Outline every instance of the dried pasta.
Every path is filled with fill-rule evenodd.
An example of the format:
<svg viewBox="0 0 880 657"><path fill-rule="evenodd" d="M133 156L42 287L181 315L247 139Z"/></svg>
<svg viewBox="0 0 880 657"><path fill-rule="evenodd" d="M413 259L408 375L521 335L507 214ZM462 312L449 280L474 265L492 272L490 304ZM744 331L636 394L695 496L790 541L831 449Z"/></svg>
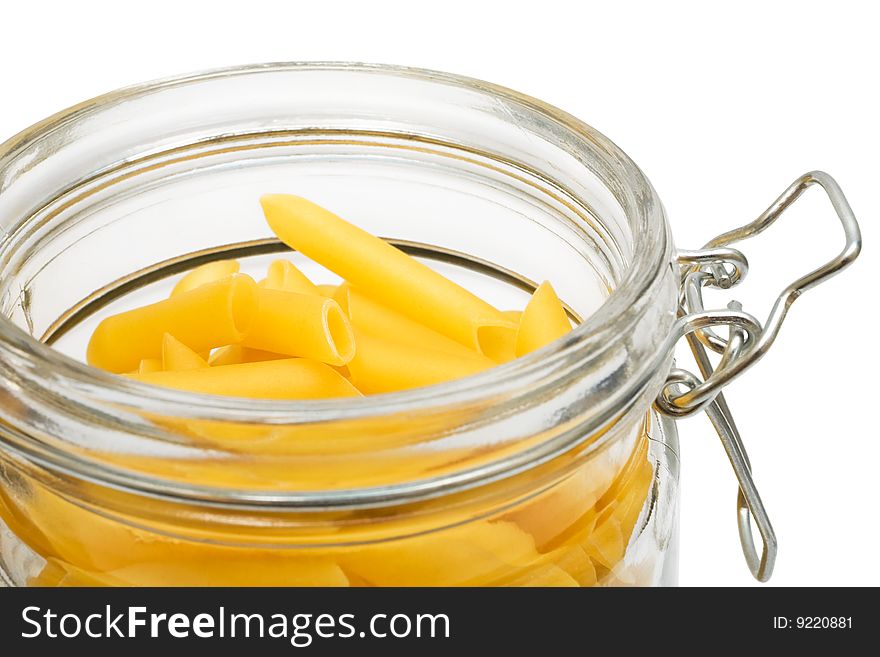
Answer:
<svg viewBox="0 0 880 657"><path fill-rule="evenodd" d="M196 352L242 341L255 315L258 303L256 283L249 276L237 274L215 282L209 283L158 302L105 318L93 332L87 348L87 363L117 373L132 371L143 358L161 358L163 336L169 332Z"/></svg>
<svg viewBox="0 0 880 657"><path fill-rule="evenodd" d="M428 349L399 342L393 338L376 336L362 331L355 331L357 349L354 357L346 366L352 382L362 393L371 394L409 389L439 383L474 374L494 366L494 362L475 352L468 354L456 354Z"/></svg>
<svg viewBox="0 0 880 657"><path fill-rule="evenodd" d="M264 288L304 294L320 294L318 287L314 284L292 263L286 260L280 259L271 263L268 269L266 278L261 283Z"/></svg>
<svg viewBox="0 0 880 657"><path fill-rule="evenodd" d="M522 314L516 338L516 355L521 356L536 350L563 336L571 330L571 324L563 306L550 283L546 280L537 288Z"/></svg>
<svg viewBox="0 0 880 657"><path fill-rule="evenodd" d="M281 354L251 348L240 345L228 345L217 349L210 356L207 363L211 366L216 366L236 364L246 362L256 362L289 358L289 356Z"/></svg>
<svg viewBox="0 0 880 657"><path fill-rule="evenodd" d="M87 350L88 363L150 383L217 394L255 396L263 389L269 398L322 398L332 389L341 395L389 393L439 383L475 374L538 349L572 329L564 307L548 281L537 288L524 310L499 310L416 259L306 199L278 193L260 198L266 221L281 241L343 278L340 284L315 283L285 257L273 260L260 284L241 272L238 260L223 260L202 265L181 277L166 300L105 318L92 335ZM256 375L301 376L298 382L257 383Z"/></svg>
<svg viewBox="0 0 880 657"><path fill-rule="evenodd" d="M386 242L345 221L329 211L303 198L291 195L273 194L262 196L261 203L267 220L274 233L288 245L326 267L383 304L473 349L479 349L478 334L479 327L506 324L501 312L437 272Z"/></svg>
<svg viewBox="0 0 880 657"><path fill-rule="evenodd" d="M179 280L171 292L171 296L190 291L205 284L217 281L239 272L240 266L238 262L234 260L222 260L207 263L196 268L189 272Z"/></svg>
<svg viewBox="0 0 880 657"><path fill-rule="evenodd" d="M143 382L187 391L218 395L272 399L313 399L339 397L357 397L362 395L346 379L326 364L307 359L295 358L228 365L172 372L165 371L128 375L133 379Z"/></svg>
<svg viewBox="0 0 880 657"><path fill-rule="evenodd" d="M246 347L293 356L312 358L333 365L346 365L355 354L355 345L350 322L334 300L315 294L302 294L264 288L258 291L259 310L242 342Z"/></svg>
<svg viewBox="0 0 880 657"><path fill-rule="evenodd" d="M162 349L162 369L166 371L182 371L209 367L207 361L194 351L182 343L169 333L167 333L163 336Z"/></svg>
<svg viewBox="0 0 880 657"><path fill-rule="evenodd" d="M476 352L458 342L419 323L373 300L355 288L346 283L338 287L334 297L351 320L353 326L362 331L379 336L393 336L395 341L406 345L459 355L473 356Z"/></svg>

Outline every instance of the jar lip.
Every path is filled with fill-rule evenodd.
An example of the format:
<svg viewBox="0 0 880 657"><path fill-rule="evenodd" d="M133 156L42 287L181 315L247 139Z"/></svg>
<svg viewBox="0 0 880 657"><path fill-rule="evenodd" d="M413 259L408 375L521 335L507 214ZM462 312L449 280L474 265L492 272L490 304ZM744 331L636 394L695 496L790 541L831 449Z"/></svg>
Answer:
<svg viewBox="0 0 880 657"><path fill-rule="evenodd" d="M598 148L610 167L620 174L640 201L641 215L633 232L633 257L620 282L598 309L568 335L535 352L483 372L457 380L421 388L357 398L294 401L260 400L205 395L156 387L100 371L55 350L30 335L7 318L0 316L0 349L10 349L52 373L53 385L75 395L78 389L99 392L132 409L169 416L260 423L300 423L376 417L426 407L438 407L489 400L516 389L523 379L553 366L569 371L572 364L607 347L613 334L632 324L640 312L637 302L668 267L671 242L663 208L652 185L631 159L609 139L572 115L542 101L495 84L449 73L394 65L347 62L281 62L237 66L175 76L119 89L83 102L47 118L0 144L0 166L19 151L64 125L100 108L164 89L215 79L289 71L337 71L405 77L468 89L517 103L541 114L557 126ZM658 363L666 356L658 353Z"/></svg>

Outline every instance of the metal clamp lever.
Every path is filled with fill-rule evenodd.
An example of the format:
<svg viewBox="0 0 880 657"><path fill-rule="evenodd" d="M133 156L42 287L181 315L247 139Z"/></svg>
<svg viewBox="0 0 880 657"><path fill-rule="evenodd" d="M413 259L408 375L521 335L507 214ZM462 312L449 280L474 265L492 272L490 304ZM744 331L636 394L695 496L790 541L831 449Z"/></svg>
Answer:
<svg viewBox="0 0 880 657"><path fill-rule="evenodd" d="M752 222L714 238L699 251L680 251L678 259L681 269L681 294L678 320L670 337L671 342L686 337L703 379L683 369L673 369L655 403L658 410L677 419L704 410L718 433L738 481L737 520L743 552L752 574L760 581L767 581L771 576L777 553L776 537L754 482L747 452L721 389L763 357L774 342L790 307L801 294L838 273L855 260L861 249L861 237L857 220L836 181L825 172L813 171L795 180L771 206ZM806 189L817 183L825 190L842 225L845 236L845 245L836 257L790 284L778 296L765 323L761 325L753 316L743 312L739 302L731 301L727 311L706 311L703 306L702 288L707 286L728 289L739 283L749 270L745 255L729 245L764 232ZM751 527L752 519L759 530L763 545L760 555L755 545ZM722 355L719 364L713 368L706 348ZM728 326L729 335L727 339L717 335L712 326Z"/></svg>

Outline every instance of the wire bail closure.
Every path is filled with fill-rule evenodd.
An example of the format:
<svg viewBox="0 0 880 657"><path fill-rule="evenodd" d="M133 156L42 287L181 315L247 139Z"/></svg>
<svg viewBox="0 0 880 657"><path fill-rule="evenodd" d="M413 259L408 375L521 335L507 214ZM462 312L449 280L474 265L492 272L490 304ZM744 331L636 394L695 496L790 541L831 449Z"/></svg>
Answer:
<svg viewBox="0 0 880 657"><path fill-rule="evenodd" d="M655 407L661 412L674 418L681 418L705 411L719 436L738 481L737 520L741 544L748 567L756 579L765 583L772 574L777 552L776 536L751 474L751 465L741 437L722 391L724 387L763 357L776 339L789 308L801 294L838 273L854 261L859 254L862 242L858 223L841 189L831 176L821 171L812 171L798 178L754 221L718 236L696 251L679 250L677 259L681 276L678 318L668 339L670 350L682 336L687 340L703 379L684 369L673 368L655 402ZM704 310L702 290L705 286L728 290L737 284L748 274L748 262L744 254L730 245L757 235L767 228L814 183L824 188L842 225L845 237L844 247L836 257L788 285L778 296L764 324L743 311L740 302L731 301L726 310ZM752 519L759 530L763 546L759 555L752 533ZM728 326L728 338L720 337L713 327ZM720 361L713 367L707 349L720 354Z"/></svg>

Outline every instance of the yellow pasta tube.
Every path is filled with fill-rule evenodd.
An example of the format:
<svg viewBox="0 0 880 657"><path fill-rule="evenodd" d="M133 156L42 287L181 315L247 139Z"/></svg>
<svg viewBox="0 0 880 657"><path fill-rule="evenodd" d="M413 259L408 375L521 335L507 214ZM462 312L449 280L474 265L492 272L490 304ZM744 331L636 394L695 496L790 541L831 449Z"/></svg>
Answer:
<svg viewBox="0 0 880 657"><path fill-rule="evenodd" d="M537 546L543 551L562 537L579 533L587 535L592 530L596 514L593 508L597 500L609 486L609 479L614 469L599 467L592 463L581 466L564 480L510 512L507 517L518 524L522 529L534 537Z"/></svg>
<svg viewBox="0 0 880 657"><path fill-rule="evenodd" d="M592 561L581 546L576 545L569 548L561 548L554 554L550 555L556 565L567 573L576 580L579 586L584 587L590 587L596 585L597 581L597 575L595 567Z"/></svg>
<svg viewBox="0 0 880 657"><path fill-rule="evenodd" d="M488 357L500 365L516 358L516 342L519 325L522 315L522 311L502 311L503 316L510 321L510 325L502 326L491 326L483 327L479 332L479 340L481 351Z"/></svg>
<svg viewBox="0 0 880 657"><path fill-rule="evenodd" d="M348 316L354 327L377 336L393 336L394 340L400 344L442 352L467 356L473 356L476 352L456 341L421 324L375 301L347 283L340 285L334 297Z"/></svg>
<svg viewBox="0 0 880 657"><path fill-rule="evenodd" d="M478 331L481 326L506 324L498 310L432 269L387 243L307 200L293 195L275 194L261 197L263 210L270 227L283 242L326 267L381 303L473 349L478 349Z"/></svg>
<svg viewBox="0 0 880 657"><path fill-rule="evenodd" d="M128 586L176 587L185 586L206 587L229 586L296 586L349 587L348 578L338 565L326 559L312 559L278 550L228 550L210 548L189 558L179 557L171 551L162 558L132 564L122 569L111 571L108 575Z"/></svg>
<svg viewBox="0 0 880 657"><path fill-rule="evenodd" d="M296 358L290 359L245 363L174 372L158 372L130 375L133 379L146 383L188 391L219 395L255 398L278 399L312 399L362 396L355 387L329 366L314 360Z"/></svg>
<svg viewBox="0 0 880 657"><path fill-rule="evenodd" d="M238 345L227 345L216 350L211 354L208 360L208 365L213 366L218 366L235 364L247 362L257 362L271 360L288 359L288 355L281 354L254 349Z"/></svg>
<svg viewBox="0 0 880 657"><path fill-rule="evenodd" d="M401 343L392 338L383 338L356 329L355 335L357 346L355 356L346 366L352 383L364 394L373 394L407 389L439 383L471 375L494 366L494 362L475 352L468 354L453 354Z"/></svg>
<svg viewBox="0 0 880 657"><path fill-rule="evenodd" d="M154 358L149 358L143 359L139 362L136 372L141 374L150 372L163 371L163 366L162 359Z"/></svg>
<svg viewBox="0 0 880 657"><path fill-rule="evenodd" d="M94 331L87 348L87 362L94 366L117 373L132 371L143 358L161 358L163 335L168 332L197 352L219 346L241 342L256 313L258 301L256 284L249 276L237 274L219 281L209 283L159 302L105 318Z"/></svg>
<svg viewBox="0 0 880 657"><path fill-rule="evenodd" d="M280 551L253 549L249 551L208 547L202 548L202 554L190 554L193 549L180 556L168 546L164 550L156 549L157 555L153 558L131 563L123 567L104 572L88 571L53 558L48 559L43 571L31 582L33 586L77 587L135 587L139 586L164 587L196 586L201 587L234 586L307 586L348 587L349 581L338 565L328 560L294 556ZM147 536L146 543L159 543L148 532L140 532ZM138 539L132 536L131 543Z"/></svg>
<svg viewBox="0 0 880 657"><path fill-rule="evenodd" d="M281 259L271 262L267 272L267 276L262 285L264 288L304 294L319 294L318 288L292 263L286 260Z"/></svg>
<svg viewBox="0 0 880 657"><path fill-rule="evenodd" d="M562 304L548 280L544 281L535 291L522 315L516 340L516 355L521 356L536 350L563 336L571 330L571 324Z"/></svg>
<svg viewBox="0 0 880 657"><path fill-rule="evenodd" d="M396 540L350 547L338 557L344 572L359 576L376 586L479 586L494 583L512 571L525 568L541 558L531 538L510 522L476 521L438 532L427 532Z"/></svg>
<svg viewBox="0 0 880 657"><path fill-rule="evenodd" d="M330 284L320 284L316 286L318 293L329 298L333 298L336 293L339 286Z"/></svg>
<svg viewBox="0 0 880 657"><path fill-rule="evenodd" d="M162 345L162 369L166 371L181 371L208 367L208 363L198 354L178 340L169 333L164 333Z"/></svg>
<svg viewBox="0 0 880 657"><path fill-rule="evenodd" d="M234 260L221 260L207 263L194 269L182 277L177 283L171 292L171 296L190 291L207 283L214 282L235 274L239 272L240 267L238 262Z"/></svg>
<svg viewBox="0 0 880 657"><path fill-rule="evenodd" d="M623 535L619 520L613 515L617 503L612 503L600 516L596 526L584 545L584 549L594 562L610 570L623 558L629 537Z"/></svg>
<svg viewBox="0 0 880 657"><path fill-rule="evenodd" d="M345 365L354 356L355 345L350 323L348 319L334 300L312 294L300 294L269 289L258 289L259 310L242 344L251 348L294 356L311 358L334 365Z"/></svg>

